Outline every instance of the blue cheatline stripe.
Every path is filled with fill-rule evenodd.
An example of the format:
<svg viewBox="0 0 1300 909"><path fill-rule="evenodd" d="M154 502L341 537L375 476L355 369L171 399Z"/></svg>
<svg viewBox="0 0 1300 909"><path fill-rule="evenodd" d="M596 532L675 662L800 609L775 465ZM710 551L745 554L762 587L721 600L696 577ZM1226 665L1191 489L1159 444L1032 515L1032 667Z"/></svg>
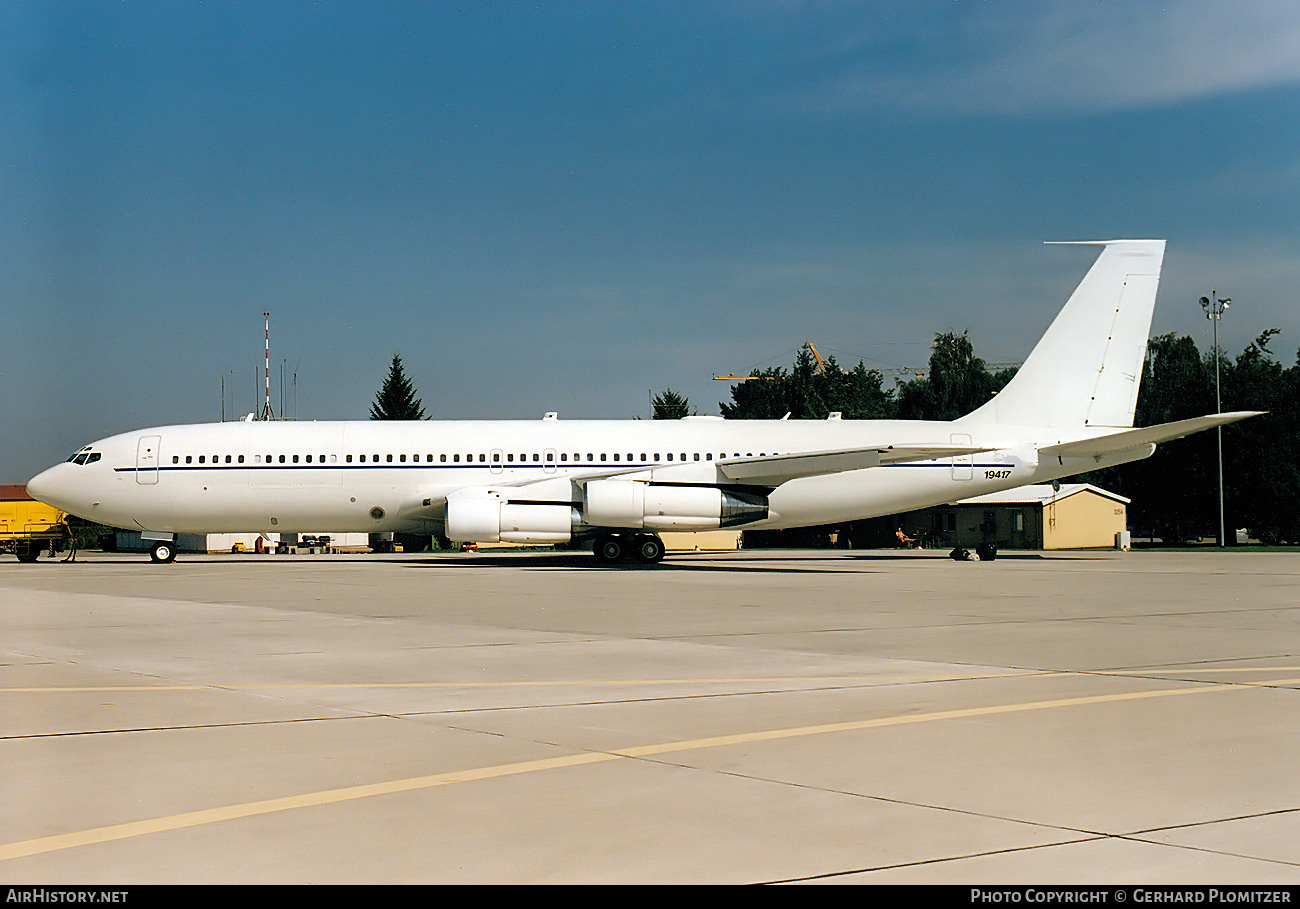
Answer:
<svg viewBox="0 0 1300 909"><path fill-rule="evenodd" d="M372 470L499 470L535 470L566 471L611 470L625 471L679 466L696 462L598 462L508 463L494 464L486 462L464 463L323 464L237 464L173 465L154 467L116 467L113 472L122 473L154 472L167 473L233 471L317 471L326 470L349 471ZM940 462L909 462L880 465L876 468L860 469L903 468L949 469L954 467L964 469L1011 469L1014 465L1000 462L994 463L977 462L972 464Z"/></svg>

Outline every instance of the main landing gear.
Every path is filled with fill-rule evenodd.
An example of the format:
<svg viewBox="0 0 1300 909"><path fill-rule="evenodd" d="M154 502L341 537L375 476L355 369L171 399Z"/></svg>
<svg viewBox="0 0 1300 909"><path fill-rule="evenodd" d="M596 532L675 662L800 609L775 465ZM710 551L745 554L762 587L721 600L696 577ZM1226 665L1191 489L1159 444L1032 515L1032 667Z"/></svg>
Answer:
<svg viewBox="0 0 1300 909"><path fill-rule="evenodd" d="M611 565L627 559L644 564L656 564L664 558L665 547L661 538L654 534L620 534L606 533L598 536L593 544L593 551L597 561L604 565Z"/></svg>

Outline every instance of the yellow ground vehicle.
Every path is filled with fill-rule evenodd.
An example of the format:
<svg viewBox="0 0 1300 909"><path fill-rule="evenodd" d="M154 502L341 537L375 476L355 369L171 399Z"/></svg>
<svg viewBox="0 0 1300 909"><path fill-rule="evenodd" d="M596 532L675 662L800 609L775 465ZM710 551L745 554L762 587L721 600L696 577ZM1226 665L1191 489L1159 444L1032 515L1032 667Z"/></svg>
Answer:
<svg viewBox="0 0 1300 909"><path fill-rule="evenodd" d="M63 512L29 497L24 486L0 485L0 552L13 552L21 562L34 562L42 552L62 549L70 542L71 534Z"/></svg>

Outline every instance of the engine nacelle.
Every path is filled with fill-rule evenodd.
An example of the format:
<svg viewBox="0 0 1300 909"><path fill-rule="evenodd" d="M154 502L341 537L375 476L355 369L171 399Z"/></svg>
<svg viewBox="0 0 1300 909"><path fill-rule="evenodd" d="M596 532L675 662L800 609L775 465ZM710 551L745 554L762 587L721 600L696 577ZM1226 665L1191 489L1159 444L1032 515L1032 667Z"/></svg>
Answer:
<svg viewBox="0 0 1300 909"><path fill-rule="evenodd" d="M583 520L589 525L600 527L660 530L695 530L734 526L765 519L768 515L768 502L765 496L705 486L653 484L634 480L609 479L589 481L584 488Z"/></svg>
<svg viewBox="0 0 1300 909"><path fill-rule="evenodd" d="M447 498L445 532L448 539L464 542L529 542L544 543L569 542L575 518L573 506L567 504L508 501L498 493L476 488L465 488L452 493Z"/></svg>

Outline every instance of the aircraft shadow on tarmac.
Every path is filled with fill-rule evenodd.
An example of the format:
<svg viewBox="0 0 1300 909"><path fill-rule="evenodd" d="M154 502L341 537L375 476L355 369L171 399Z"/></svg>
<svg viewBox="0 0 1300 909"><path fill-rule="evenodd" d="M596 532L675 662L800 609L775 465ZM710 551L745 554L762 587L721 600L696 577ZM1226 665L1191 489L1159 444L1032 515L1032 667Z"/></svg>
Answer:
<svg viewBox="0 0 1300 909"><path fill-rule="evenodd" d="M671 553L661 562L652 566L629 560L612 566L598 563L588 551L560 552L449 554L417 554L396 558L386 556L375 559L360 555L365 561L380 561L405 568L451 570L487 567L498 569L552 569L595 571L658 571L796 573L861 573L863 563L872 563L882 570L892 564L917 561L948 562L948 555L937 551L919 556L912 552L866 551L694 552ZM292 562L294 557L277 557L182 553L175 564L232 564ZM138 564L143 561L140 554L130 553L84 560L60 560L72 564ZM1036 552L998 553L997 561L1045 560L1047 556ZM1052 561L1074 560L1080 557L1054 553ZM351 564L357 556L339 556L336 564ZM335 559L318 559L315 564L335 564Z"/></svg>
<svg viewBox="0 0 1300 909"><path fill-rule="evenodd" d="M912 553L823 551L815 552L748 553L739 556L734 552L670 554L661 562L653 566L630 561L611 566L596 563L590 553L578 551L569 553L476 554L465 558L414 558L401 560L402 566L413 568L466 568L477 567L611 571L688 571L784 573L861 573L861 568L836 567L836 563L884 563L915 561L918 557ZM997 558L1011 560L1044 559L1040 553L1018 553ZM948 556L935 553L927 558L934 560Z"/></svg>

